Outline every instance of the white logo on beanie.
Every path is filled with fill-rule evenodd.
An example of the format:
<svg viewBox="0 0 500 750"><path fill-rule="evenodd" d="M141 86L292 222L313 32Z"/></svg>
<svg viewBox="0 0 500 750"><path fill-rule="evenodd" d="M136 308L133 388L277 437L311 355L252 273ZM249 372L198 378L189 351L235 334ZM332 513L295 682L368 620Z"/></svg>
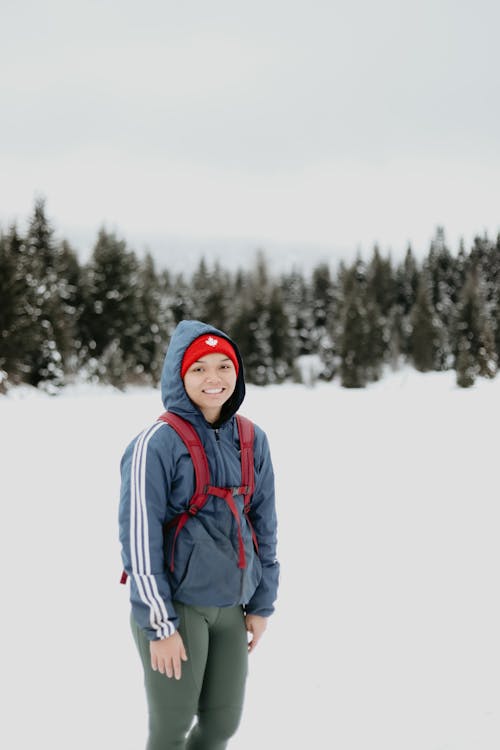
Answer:
<svg viewBox="0 0 500 750"><path fill-rule="evenodd" d="M209 336L205 341L206 344L211 347L215 347L219 344L218 339L215 338L211 336Z"/></svg>

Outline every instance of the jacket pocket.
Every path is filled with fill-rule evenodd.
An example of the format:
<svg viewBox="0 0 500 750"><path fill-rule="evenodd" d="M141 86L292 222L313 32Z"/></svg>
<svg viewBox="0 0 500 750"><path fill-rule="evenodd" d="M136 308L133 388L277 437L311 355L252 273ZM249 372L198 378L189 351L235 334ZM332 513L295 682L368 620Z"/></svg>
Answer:
<svg viewBox="0 0 500 750"><path fill-rule="evenodd" d="M180 580L172 594L175 599L188 604L202 606L232 606L240 602L241 571L238 567L237 557L230 542L207 540L195 543Z"/></svg>

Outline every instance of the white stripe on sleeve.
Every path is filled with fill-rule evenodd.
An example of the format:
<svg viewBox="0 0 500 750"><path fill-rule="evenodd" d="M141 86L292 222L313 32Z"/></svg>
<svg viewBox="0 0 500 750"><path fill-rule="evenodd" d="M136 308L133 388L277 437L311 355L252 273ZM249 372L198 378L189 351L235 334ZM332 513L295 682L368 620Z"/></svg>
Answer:
<svg viewBox="0 0 500 750"><path fill-rule="evenodd" d="M147 451L149 442L152 437L165 423L159 422L143 432L136 442L133 453L131 471L130 526L130 542L132 573L141 599L149 609L150 625L160 638L168 637L174 632L174 628L169 619L165 604L159 593L157 583L151 572L151 566L148 533L148 522L146 500L146 473Z"/></svg>

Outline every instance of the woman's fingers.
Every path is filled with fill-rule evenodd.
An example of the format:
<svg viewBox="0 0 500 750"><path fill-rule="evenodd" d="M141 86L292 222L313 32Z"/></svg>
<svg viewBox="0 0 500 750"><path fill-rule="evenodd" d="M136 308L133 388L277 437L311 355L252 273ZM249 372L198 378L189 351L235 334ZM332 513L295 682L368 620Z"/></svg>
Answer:
<svg viewBox="0 0 500 750"><path fill-rule="evenodd" d="M181 661L187 661L188 657L180 634L177 632L167 639L150 642L151 660L151 665L153 670L158 671L169 678L175 677L178 681L182 674Z"/></svg>
<svg viewBox="0 0 500 750"><path fill-rule="evenodd" d="M182 643L181 654L181 658L183 661L187 661L188 659L186 651L184 646Z"/></svg>
<svg viewBox="0 0 500 750"><path fill-rule="evenodd" d="M248 644L248 651L251 652L257 645L267 626L267 618L256 615L247 615L245 619L247 632L251 634L251 638Z"/></svg>

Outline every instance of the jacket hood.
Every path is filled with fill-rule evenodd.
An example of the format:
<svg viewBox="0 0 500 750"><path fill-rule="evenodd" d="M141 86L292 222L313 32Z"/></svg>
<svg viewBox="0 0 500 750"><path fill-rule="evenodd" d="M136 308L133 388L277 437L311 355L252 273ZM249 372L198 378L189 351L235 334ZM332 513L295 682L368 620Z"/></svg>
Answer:
<svg viewBox="0 0 500 750"><path fill-rule="evenodd" d="M211 427L217 427L227 421L237 412L245 396L245 385L242 359L238 348L234 342L228 335L216 328L203 322L194 320L184 320L179 323L173 333L165 357L161 378L161 392L163 403L166 409L192 421L194 417L203 417L201 410L192 402L186 393L181 375L181 366L183 357L186 350L195 339L204 334L223 337L229 341L234 348L239 364L239 369L235 389L231 397L222 407L220 420Z"/></svg>

